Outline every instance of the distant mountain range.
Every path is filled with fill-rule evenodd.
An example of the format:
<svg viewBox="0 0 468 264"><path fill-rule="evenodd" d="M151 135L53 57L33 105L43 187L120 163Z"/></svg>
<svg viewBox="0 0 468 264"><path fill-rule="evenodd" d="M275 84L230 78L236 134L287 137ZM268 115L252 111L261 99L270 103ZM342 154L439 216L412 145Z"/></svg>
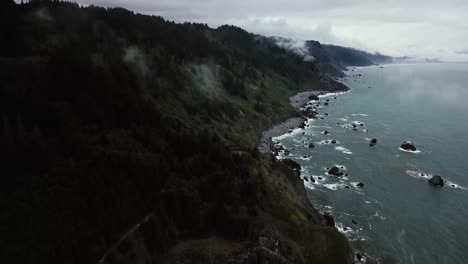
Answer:
<svg viewBox="0 0 468 264"><path fill-rule="evenodd" d="M377 53L373 53L349 47L346 47L329 44L323 44L315 40L299 41L293 39L280 37L267 37L268 40L283 48L304 56L304 60L311 61L315 61L321 70L330 74L334 71L338 73L347 67L354 66L366 66L383 64L398 63L437 63L442 61L434 59L407 57L409 56L398 57L394 57Z"/></svg>

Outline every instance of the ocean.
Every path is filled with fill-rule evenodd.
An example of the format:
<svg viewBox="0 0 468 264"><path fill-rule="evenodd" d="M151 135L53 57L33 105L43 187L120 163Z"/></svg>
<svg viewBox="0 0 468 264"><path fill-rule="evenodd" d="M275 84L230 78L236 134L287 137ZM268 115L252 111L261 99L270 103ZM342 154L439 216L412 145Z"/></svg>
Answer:
<svg viewBox="0 0 468 264"><path fill-rule="evenodd" d="M332 212L339 230L347 236L355 249L360 250L384 263L438 263L456 264L468 263L468 64L410 64L406 65L391 65L353 68L346 72L348 77L342 80L352 91L339 96L332 95L322 96L319 111L322 118L310 120L306 129L296 129L290 133L272 139L292 152L287 157L296 160L303 167L302 176L316 181L304 181L308 196L315 207L322 211ZM428 179L433 175L441 175L445 181L445 186L440 189L429 184ZM417 147L418 152L404 152L399 148L402 143L409 140ZM337 165L347 176L339 177L327 175L328 169ZM374 138L378 140L377 145L373 147L369 146L369 141ZM309 143L314 143L315 148L309 148ZM329 100L329 106L324 106L325 100ZM365 187L358 187L357 183L363 183Z"/></svg>

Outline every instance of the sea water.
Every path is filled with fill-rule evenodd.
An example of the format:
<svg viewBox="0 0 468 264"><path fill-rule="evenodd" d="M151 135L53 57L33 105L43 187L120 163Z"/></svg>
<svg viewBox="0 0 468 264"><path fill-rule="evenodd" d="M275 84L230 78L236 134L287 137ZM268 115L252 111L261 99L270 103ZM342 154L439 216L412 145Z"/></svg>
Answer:
<svg viewBox="0 0 468 264"><path fill-rule="evenodd" d="M307 127L273 139L291 151L289 157L299 162L303 167L302 176L314 178L315 182L304 182L308 195L314 206L323 211L332 212L337 223L337 228L347 236L355 249L363 251L376 258L382 263L438 263L457 264L468 263L468 64L414 64L410 65L391 65L356 68L347 71L348 78L341 80L353 90L345 95L322 97L319 111L323 119L310 120ZM441 175L445 181L444 188L436 188L428 183L428 179L434 175ZM398 147L408 139L418 148L418 152L404 152ZM327 170L336 165L349 176L337 177L327 175ZM375 147L369 146L369 142L373 137L379 141ZM309 143L314 143L316 148L309 148ZM357 183L363 183L365 187L358 187ZM328 98L329 106L323 105Z"/></svg>

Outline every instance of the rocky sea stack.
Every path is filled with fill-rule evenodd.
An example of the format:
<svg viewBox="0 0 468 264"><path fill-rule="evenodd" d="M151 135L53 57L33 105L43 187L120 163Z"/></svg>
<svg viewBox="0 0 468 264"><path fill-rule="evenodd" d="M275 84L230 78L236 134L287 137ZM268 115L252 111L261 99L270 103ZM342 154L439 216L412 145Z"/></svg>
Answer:
<svg viewBox="0 0 468 264"><path fill-rule="evenodd" d="M308 97L310 101L311 100L318 101L320 100L318 96L314 94L312 94Z"/></svg>
<svg viewBox="0 0 468 264"><path fill-rule="evenodd" d="M405 141L400 147L404 150L411 151L416 151L417 149L413 143L409 141Z"/></svg>
<svg viewBox="0 0 468 264"><path fill-rule="evenodd" d="M428 180L428 182L435 186L439 187L443 187L444 185L444 181L441 176L433 176L432 178Z"/></svg>
<svg viewBox="0 0 468 264"><path fill-rule="evenodd" d="M338 167L335 166L329 170L328 173L329 175L338 176L343 176L344 173L341 171L340 170Z"/></svg>

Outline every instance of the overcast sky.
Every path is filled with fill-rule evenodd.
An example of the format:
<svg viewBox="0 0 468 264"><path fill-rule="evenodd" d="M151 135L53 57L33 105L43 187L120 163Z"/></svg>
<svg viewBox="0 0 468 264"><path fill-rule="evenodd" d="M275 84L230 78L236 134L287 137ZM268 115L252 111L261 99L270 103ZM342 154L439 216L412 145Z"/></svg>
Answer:
<svg viewBox="0 0 468 264"><path fill-rule="evenodd" d="M77 0L78 3L105 6L120 6L140 13L160 15L166 18L178 22L188 21L206 23L212 27L228 24L237 25L251 32L269 36L281 36L305 40L312 39L323 42L353 47L395 56L410 56L436 58L451 61L468 61L468 0L325 0L167 0Z"/></svg>

